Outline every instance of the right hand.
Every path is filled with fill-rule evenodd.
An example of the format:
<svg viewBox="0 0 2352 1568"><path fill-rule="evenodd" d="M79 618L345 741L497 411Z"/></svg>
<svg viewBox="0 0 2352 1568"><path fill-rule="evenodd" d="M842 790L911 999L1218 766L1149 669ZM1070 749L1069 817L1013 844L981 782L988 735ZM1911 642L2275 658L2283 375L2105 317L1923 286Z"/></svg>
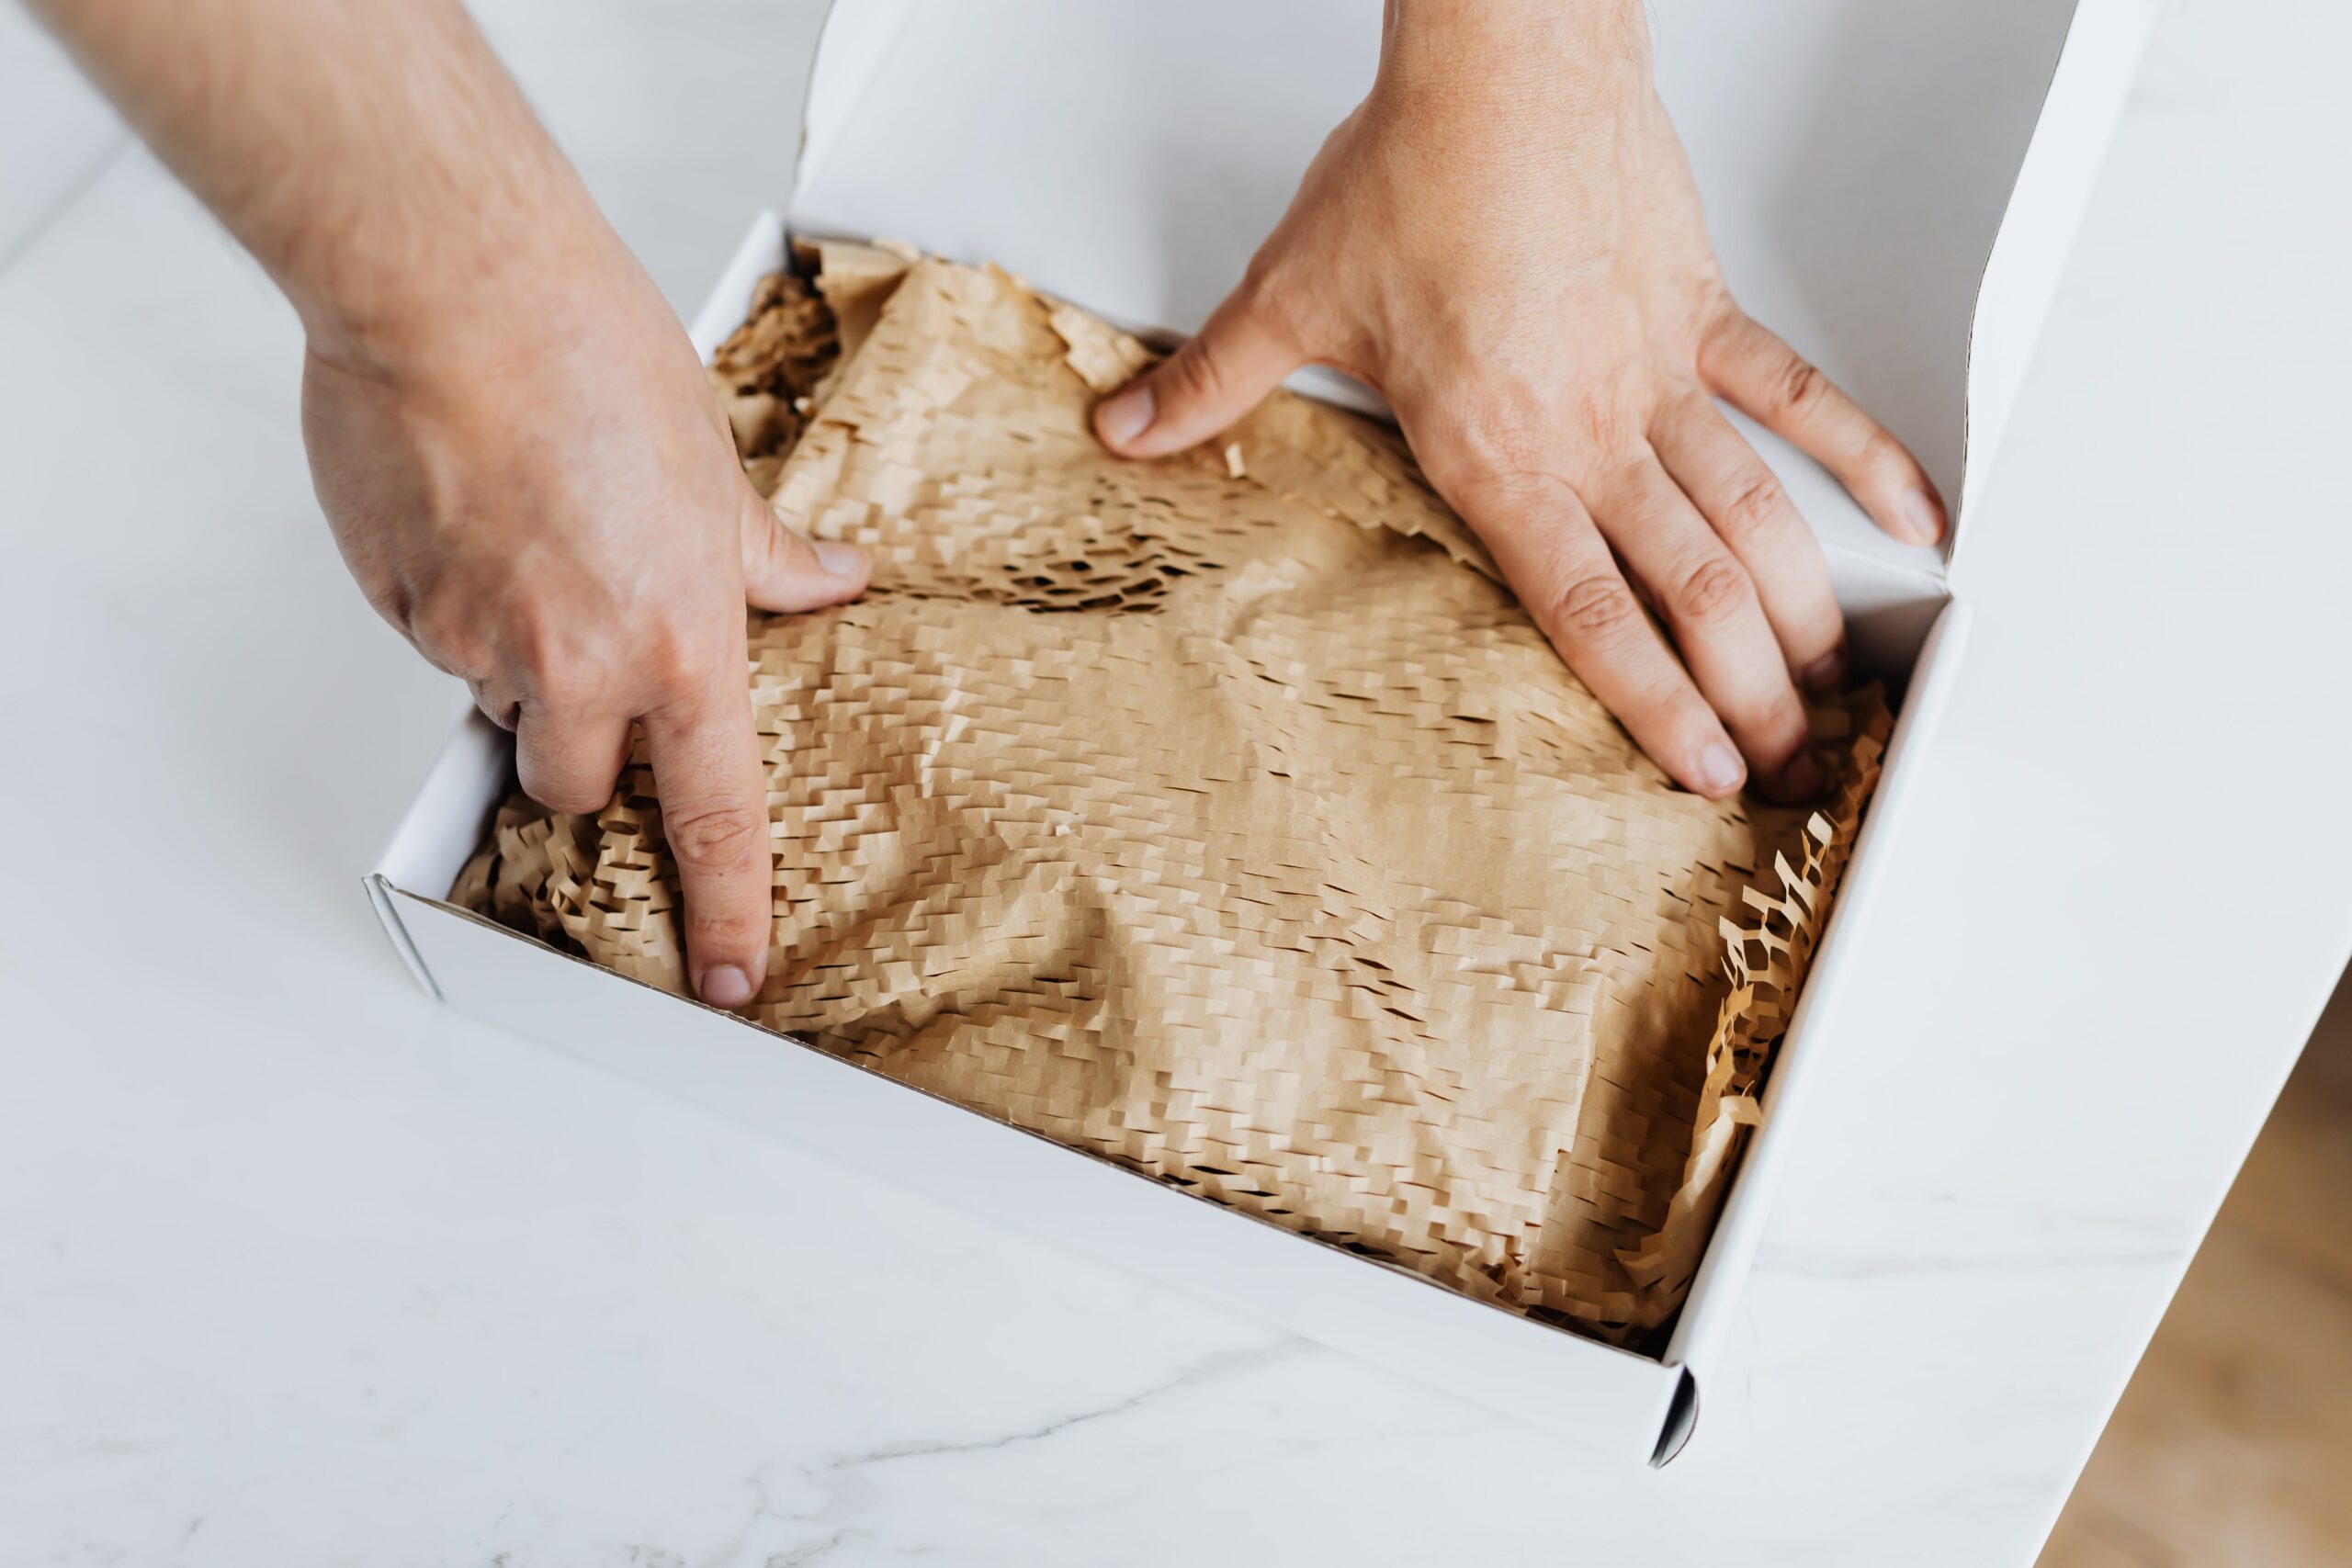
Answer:
<svg viewBox="0 0 2352 1568"><path fill-rule="evenodd" d="M1153 458L1223 431L1303 362L1331 365L1385 393L1428 479L1468 524L1565 660L1667 773L1694 793L1723 799L1749 784L1784 803L1811 799L1829 782L1798 687L1826 694L1844 678L1847 635L1824 551L1766 463L1717 409L1723 398L1821 462L1889 536L1931 545L1947 526L1943 505L1917 460L1866 412L1734 302L1713 248L1688 161L1652 84L1647 27L1634 0L1396 0L1388 9L1380 71L1365 102L1332 133L1238 288L1177 354L1097 409L1095 428L1113 451ZM1656 606L1668 637L1655 630L1635 587Z"/></svg>
<svg viewBox="0 0 2352 1568"><path fill-rule="evenodd" d="M728 1009L749 1003L765 978L773 918L767 792L748 692L745 605L792 613L844 602L865 590L871 563L854 545L810 542L783 528L742 474L724 418L678 321L619 241L596 221L526 266L502 266L517 287L491 286L409 333L311 333L302 416L316 491L347 562L371 604L435 666L467 681L484 714L516 734L520 784L534 799L558 812L594 813L609 802L628 753L631 721L643 725L668 843L682 875L689 976L699 997Z"/></svg>

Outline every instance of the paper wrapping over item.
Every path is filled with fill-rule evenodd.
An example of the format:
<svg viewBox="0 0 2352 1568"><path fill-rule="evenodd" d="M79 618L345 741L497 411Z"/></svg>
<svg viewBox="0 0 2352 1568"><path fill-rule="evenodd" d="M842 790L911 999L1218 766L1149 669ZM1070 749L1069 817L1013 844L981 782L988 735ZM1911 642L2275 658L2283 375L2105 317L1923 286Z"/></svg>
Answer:
<svg viewBox="0 0 2352 1568"><path fill-rule="evenodd" d="M1812 809L1705 800L1675 788L1559 660L1389 429L1283 391L1200 450L1148 463L1114 458L1090 434L1092 403L1150 360L1137 342L995 271L831 243L803 257L818 279L772 278L714 368L752 474L787 525L873 550L874 589L856 604L799 616L751 616L752 692L769 780L777 927L753 1020L895 1078L1271 1222L1617 1343L1653 1347L1688 1289L1876 772L1889 716L1874 691L1815 714L1838 785ZM614 801L594 816L551 816L516 796L453 899L640 980L685 992L676 880L640 739Z"/></svg>

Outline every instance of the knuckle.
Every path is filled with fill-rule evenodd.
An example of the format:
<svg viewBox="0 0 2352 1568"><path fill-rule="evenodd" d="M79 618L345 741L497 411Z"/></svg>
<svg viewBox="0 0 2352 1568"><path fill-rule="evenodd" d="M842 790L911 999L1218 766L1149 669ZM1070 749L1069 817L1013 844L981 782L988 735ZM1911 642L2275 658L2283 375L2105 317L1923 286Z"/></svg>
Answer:
<svg viewBox="0 0 2352 1568"><path fill-rule="evenodd" d="M1201 337L1188 341L1169 362L1167 375L1180 399L1195 403L1211 404L1222 402L1228 382L1213 351Z"/></svg>
<svg viewBox="0 0 2352 1568"><path fill-rule="evenodd" d="M518 728L519 702L493 689L490 682L476 677L468 681L469 688L480 711L498 728L512 732Z"/></svg>
<svg viewBox="0 0 2352 1568"><path fill-rule="evenodd" d="M413 595L405 584L390 574L369 570L363 574L355 568L355 576L368 603L389 624L405 635L414 636L415 604Z"/></svg>
<svg viewBox="0 0 2352 1568"><path fill-rule="evenodd" d="M795 578L817 578L824 575L824 570L815 555L813 548L804 537L787 528L770 514L760 534L760 565L770 575Z"/></svg>
<svg viewBox="0 0 2352 1568"><path fill-rule="evenodd" d="M413 641L428 656L447 667L468 674L486 669L492 663L481 617L447 594L435 594L413 603L406 628Z"/></svg>
<svg viewBox="0 0 2352 1568"><path fill-rule="evenodd" d="M526 795L551 810L569 815L586 815L600 811L611 799L611 790L599 788L584 777L552 773L543 765L535 765L526 760L518 763L519 781Z"/></svg>
<svg viewBox="0 0 2352 1568"><path fill-rule="evenodd" d="M1745 572L1726 555L1710 553L1679 576L1667 600L1674 616L1679 622L1697 626L1718 626L1745 613L1752 598L1752 587Z"/></svg>
<svg viewBox="0 0 2352 1568"><path fill-rule="evenodd" d="M1586 506L1581 480L1593 465L1590 451L1566 438L1560 426L1505 388L1492 389L1493 404L1476 418L1445 423L1423 414L1424 423L1437 425L1427 438L1416 434L1413 454L1431 483L1476 525L1483 517L1555 516L1565 508L1570 516L1580 513ZM1561 549L1554 565L1561 581L1589 570L1583 554Z"/></svg>
<svg viewBox="0 0 2352 1568"><path fill-rule="evenodd" d="M1776 479L1767 472L1749 477L1722 509L1714 520L1719 533L1728 540L1741 542L1756 539L1770 532L1782 520L1788 504L1784 491Z"/></svg>
<svg viewBox="0 0 2352 1568"><path fill-rule="evenodd" d="M1806 711L1792 686L1784 680L1774 692L1764 697L1748 718L1748 723L1774 754L1777 761L1803 745L1811 731Z"/></svg>
<svg viewBox="0 0 2352 1568"><path fill-rule="evenodd" d="M545 593L526 591L509 594L492 606L463 606L437 612L435 636L449 637L503 673L505 680L538 708L553 714L571 713L593 699L603 684L602 673L575 627L575 619Z"/></svg>
<svg viewBox="0 0 2352 1568"><path fill-rule="evenodd" d="M1718 275L1711 278L1699 296L1696 318L1700 324L1700 337L1703 347L1713 348L1733 345L1747 335L1749 321Z"/></svg>
<svg viewBox="0 0 2352 1568"><path fill-rule="evenodd" d="M1288 269L1268 265L1263 255L1253 259L1236 292L1249 320L1292 348L1302 344L1307 316L1318 295L1317 290L1300 285Z"/></svg>
<svg viewBox="0 0 2352 1568"><path fill-rule="evenodd" d="M710 912L701 905L688 907L684 919L688 944L691 949L721 952L737 948L750 948L756 945L757 915L751 911L736 912L730 911Z"/></svg>
<svg viewBox="0 0 2352 1568"><path fill-rule="evenodd" d="M1548 501L1561 489L1573 489L1555 466L1558 446L1546 430L1539 414L1507 394L1490 397L1483 418L1450 417L1441 438L1424 444L1430 448L1421 457L1425 472L1444 491L1499 508Z"/></svg>
<svg viewBox="0 0 2352 1568"><path fill-rule="evenodd" d="M1593 573L1574 577L1552 597L1555 619L1571 639L1591 645L1607 647L1627 636L1640 619L1639 608L1631 592L1622 582L1606 575Z"/></svg>
<svg viewBox="0 0 2352 1568"><path fill-rule="evenodd" d="M763 813L746 807L719 807L686 812L665 819L664 829L671 850L682 869L698 872L727 872L747 863L754 848L765 843L766 818Z"/></svg>
<svg viewBox="0 0 2352 1568"><path fill-rule="evenodd" d="M1627 400L1617 388L1602 385L1589 389L1573 401L1571 425L1589 453L1620 454L1633 448L1637 423L1630 414Z"/></svg>
<svg viewBox="0 0 2352 1568"><path fill-rule="evenodd" d="M574 816L591 816L602 812L611 800L611 794L595 792L581 787L526 791L540 804L560 814Z"/></svg>
<svg viewBox="0 0 2352 1568"><path fill-rule="evenodd" d="M1785 416L1801 417L1816 410L1827 392L1828 380L1817 368L1800 355L1790 353L1776 376L1771 396L1773 408Z"/></svg>
<svg viewBox="0 0 2352 1568"><path fill-rule="evenodd" d="M543 652L533 660L530 671L530 687L538 706L552 715L570 715L590 706L604 684L600 674L580 660Z"/></svg>
<svg viewBox="0 0 2352 1568"><path fill-rule="evenodd" d="M557 607L535 593L521 596L507 611L504 638L514 659L531 678L535 689L543 691L550 682L567 678L574 666L566 618Z"/></svg>
<svg viewBox="0 0 2352 1568"><path fill-rule="evenodd" d="M1909 479L1914 466L1910 454L1896 438L1882 427L1873 425L1860 443L1857 461L1863 469L1883 476L1890 483Z"/></svg>
<svg viewBox="0 0 2352 1568"><path fill-rule="evenodd" d="M697 695L712 686L722 665L710 648L711 637L677 626L657 625L644 633L636 658L645 679L665 704Z"/></svg>
<svg viewBox="0 0 2352 1568"><path fill-rule="evenodd" d="M1629 694L1623 718L1644 725L1664 746L1686 755L1695 755L1703 743L1700 739L1717 728L1716 716L1684 677L1679 665L1669 665L1653 676L1642 679Z"/></svg>

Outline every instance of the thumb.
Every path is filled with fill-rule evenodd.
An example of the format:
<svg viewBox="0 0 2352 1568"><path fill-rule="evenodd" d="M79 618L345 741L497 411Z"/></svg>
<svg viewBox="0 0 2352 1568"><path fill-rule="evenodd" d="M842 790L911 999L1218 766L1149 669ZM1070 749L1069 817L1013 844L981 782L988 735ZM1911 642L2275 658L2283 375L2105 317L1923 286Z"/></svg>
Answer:
<svg viewBox="0 0 2352 1568"><path fill-rule="evenodd" d="M842 603L863 593L871 576L871 561L865 550L855 545L834 541L811 541L786 526L747 484L741 509L742 554L746 599L753 607L775 612L801 612Z"/></svg>
<svg viewBox="0 0 2352 1568"><path fill-rule="evenodd" d="M1105 446L1125 457L1154 457L1193 446L1237 422L1306 359L1295 333L1274 312L1256 303L1247 287L1228 296L1198 333L1163 363L1096 407L1094 429Z"/></svg>

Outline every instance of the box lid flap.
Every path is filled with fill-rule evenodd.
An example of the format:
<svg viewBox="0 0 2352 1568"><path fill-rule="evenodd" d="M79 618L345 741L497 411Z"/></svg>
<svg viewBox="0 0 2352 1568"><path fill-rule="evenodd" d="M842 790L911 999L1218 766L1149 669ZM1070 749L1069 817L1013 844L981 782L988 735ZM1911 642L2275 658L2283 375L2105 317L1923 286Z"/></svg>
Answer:
<svg viewBox="0 0 2352 1568"><path fill-rule="evenodd" d="M1965 524L2014 398L2154 7L2153 0L1985 0L1956 6L1928 0L1650 0L1659 86L1690 152L1728 278L1746 308L1815 360L1917 450ZM834 0L812 73L791 217L798 231L899 238L962 260L994 260L1122 322L1192 331L1238 277L1327 132L1363 96L1376 66L1381 7L1373 0ZM1946 561L1883 537L1826 474L1781 442L1742 423L1830 548L1939 576Z"/></svg>

